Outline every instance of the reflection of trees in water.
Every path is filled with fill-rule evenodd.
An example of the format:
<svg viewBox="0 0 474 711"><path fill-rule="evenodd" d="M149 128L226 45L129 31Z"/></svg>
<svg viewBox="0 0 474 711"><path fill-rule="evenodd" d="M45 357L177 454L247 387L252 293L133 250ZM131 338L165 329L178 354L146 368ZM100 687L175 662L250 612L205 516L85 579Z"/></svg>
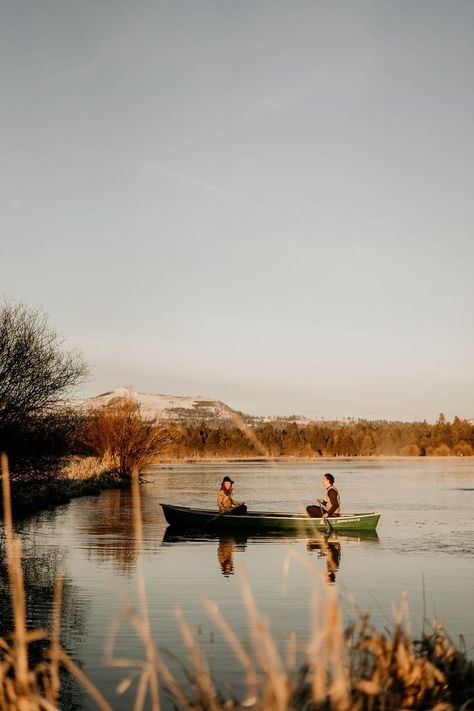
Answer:
<svg viewBox="0 0 474 711"><path fill-rule="evenodd" d="M92 498L78 507L76 514L81 532L87 536L85 543L88 553L101 562L112 563L117 570L130 575L134 569L136 556L133 521L133 514L131 493L129 489L115 489L104 491L99 498ZM141 487L141 496L142 518L144 544L146 549L159 548L159 542L156 535L157 519L157 506L155 497L147 497L146 487Z"/></svg>
<svg viewBox="0 0 474 711"><path fill-rule="evenodd" d="M339 570L341 558L341 543L330 541L324 540L309 540L306 546L308 551L318 551L318 558L325 558L326 564L325 578L327 582L335 583L336 577L336 572Z"/></svg>
<svg viewBox="0 0 474 711"><path fill-rule="evenodd" d="M26 533L23 538L23 569L28 629L51 629L54 588L55 581L65 570L65 551L54 545L41 549ZM63 648L80 664L76 657L76 653L85 637L86 629L87 601L78 595L78 590L67 577L64 577L60 633L60 637ZM7 575L4 542L0 539L0 636L7 636L12 626L12 614ZM61 680L60 705L62 709L82 709L82 693L76 681L67 674L62 671ZM37 664L42 658L48 643L43 640L30 644L30 659L33 664Z"/></svg>

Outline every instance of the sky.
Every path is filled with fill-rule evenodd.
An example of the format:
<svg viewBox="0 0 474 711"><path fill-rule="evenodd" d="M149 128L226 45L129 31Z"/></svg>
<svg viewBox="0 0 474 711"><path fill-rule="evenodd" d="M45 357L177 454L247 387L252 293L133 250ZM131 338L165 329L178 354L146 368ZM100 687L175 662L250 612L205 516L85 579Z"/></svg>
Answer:
<svg viewBox="0 0 474 711"><path fill-rule="evenodd" d="M474 4L471 0L399 2L395 0L264 1L206 0L2 0L0 7L0 295L43 308L69 348L82 350L91 374L80 394L94 394L126 385L144 392L209 396L251 413L433 420L440 412L474 419L474 195Z"/></svg>

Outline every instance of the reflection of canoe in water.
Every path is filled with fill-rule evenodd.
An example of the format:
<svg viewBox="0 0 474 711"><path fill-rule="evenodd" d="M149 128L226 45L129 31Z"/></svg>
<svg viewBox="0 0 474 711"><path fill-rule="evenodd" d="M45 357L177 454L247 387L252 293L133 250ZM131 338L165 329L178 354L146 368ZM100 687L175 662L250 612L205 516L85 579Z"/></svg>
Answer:
<svg viewBox="0 0 474 711"><path fill-rule="evenodd" d="M248 512L244 515L218 514L212 510L191 508L166 504L161 504L167 522L175 528L188 529L198 528L205 530L213 529L252 530L294 530L303 532L324 531L330 530L339 531L375 531L381 514L376 512L347 514L329 519L329 526L324 519L312 518L306 514L254 512Z"/></svg>
<svg viewBox="0 0 474 711"><path fill-rule="evenodd" d="M379 543L379 538L377 532L372 530L330 532L321 530L301 531L294 529L250 529L246 530L235 529L226 531L216 529L180 528L169 525L163 534L162 545L187 544L187 543L200 544L212 543L230 539L239 547L244 549L247 544L258 543L269 543L273 541L280 541L303 540L316 543L327 542L353 543L370 542Z"/></svg>

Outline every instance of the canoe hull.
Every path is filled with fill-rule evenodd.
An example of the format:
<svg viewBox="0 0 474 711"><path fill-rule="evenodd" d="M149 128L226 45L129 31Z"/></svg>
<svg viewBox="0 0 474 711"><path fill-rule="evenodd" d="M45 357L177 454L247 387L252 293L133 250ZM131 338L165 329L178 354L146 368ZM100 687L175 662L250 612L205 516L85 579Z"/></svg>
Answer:
<svg viewBox="0 0 474 711"><path fill-rule="evenodd" d="M306 532L327 531L329 527L323 519L311 518L305 514L292 514L255 512L244 515L218 514L214 511L203 509L194 509L166 504L161 504L167 523L174 528L187 529L218 530L286 530ZM350 514L329 519L329 525L335 531L375 531L381 514L373 511L373 513Z"/></svg>

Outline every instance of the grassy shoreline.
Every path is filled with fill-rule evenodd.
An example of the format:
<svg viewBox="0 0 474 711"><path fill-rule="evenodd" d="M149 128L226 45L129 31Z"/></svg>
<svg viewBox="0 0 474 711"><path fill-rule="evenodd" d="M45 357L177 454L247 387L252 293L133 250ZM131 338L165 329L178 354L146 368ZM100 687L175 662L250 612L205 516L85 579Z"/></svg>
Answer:
<svg viewBox="0 0 474 711"><path fill-rule="evenodd" d="M15 516L24 517L68 503L73 499L85 496L96 496L106 489L124 488L129 486L130 482L120 477L107 461L94 457L77 457L67 460L57 475L49 478L31 478L27 480L11 481L11 498L12 510ZM0 520L2 520L1 505L2 496L0 491Z"/></svg>

